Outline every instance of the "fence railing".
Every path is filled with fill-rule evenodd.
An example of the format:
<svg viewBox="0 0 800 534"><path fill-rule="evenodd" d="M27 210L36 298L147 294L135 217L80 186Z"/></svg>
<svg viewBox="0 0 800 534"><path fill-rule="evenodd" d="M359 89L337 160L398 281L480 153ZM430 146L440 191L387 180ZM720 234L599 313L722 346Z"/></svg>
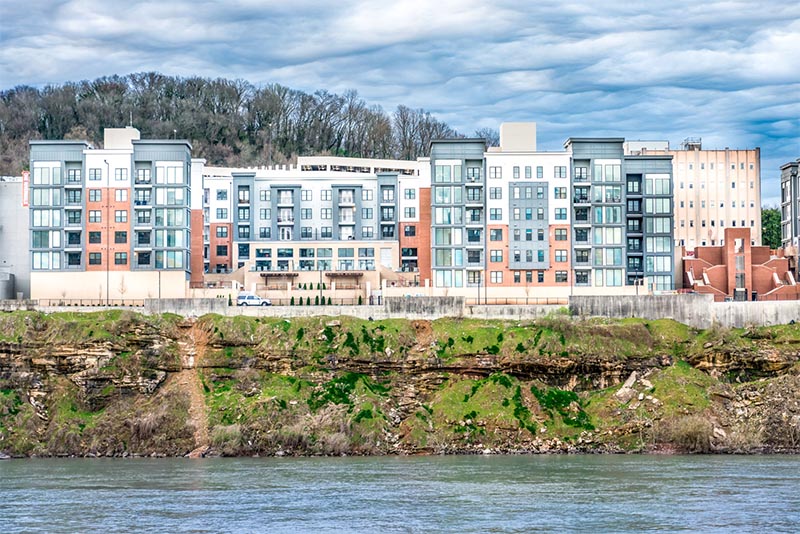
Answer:
<svg viewBox="0 0 800 534"><path fill-rule="evenodd" d="M38 299L38 306L56 306L79 307L87 306L96 307L144 307L144 299L68 299L65 298L61 299Z"/></svg>

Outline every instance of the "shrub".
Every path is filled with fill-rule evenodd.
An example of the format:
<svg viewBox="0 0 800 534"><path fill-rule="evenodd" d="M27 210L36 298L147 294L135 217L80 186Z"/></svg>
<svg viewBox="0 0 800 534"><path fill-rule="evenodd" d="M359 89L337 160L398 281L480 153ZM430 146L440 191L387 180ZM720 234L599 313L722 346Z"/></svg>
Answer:
<svg viewBox="0 0 800 534"><path fill-rule="evenodd" d="M711 451L712 424L707 418L700 415L687 415L682 417L661 421L656 430L656 439L665 444L671 445L682 452L695 453L707 453Z"/></svg>
<svg viewBox="0 0 800 534"><path fill-rule="evenodd" d="M295 299L293 295L290 300L290 305L293 306L295 305Z"/></svg>

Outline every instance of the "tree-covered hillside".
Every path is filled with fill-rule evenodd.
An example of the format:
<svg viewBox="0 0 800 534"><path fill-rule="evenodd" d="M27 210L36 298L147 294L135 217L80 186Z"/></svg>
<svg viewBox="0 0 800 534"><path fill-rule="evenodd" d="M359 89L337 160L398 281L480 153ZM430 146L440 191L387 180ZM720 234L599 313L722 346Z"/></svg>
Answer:
<svg viewBox="0 0 800 534"><path fill-rule="evenodd" d="M87 139L98 147L102 145L104 127L123 127L131 123L140 130L143 138L170 138L174 136L192 141L194 156L206 158L211 165L258 165L289 162L299 155L329 154L362 157L412 159L427 153L431 139L458 135L454 130L425 111L400 105L391 114L366 102L353 90L340 95L323 90L311 94L274 84L257 87L245 80L211 79L195 77L183 78L147 72L107 77L40 88L20 86L0 92L0 175L16 175L28 166L28 141L32 139Z"/></svg>

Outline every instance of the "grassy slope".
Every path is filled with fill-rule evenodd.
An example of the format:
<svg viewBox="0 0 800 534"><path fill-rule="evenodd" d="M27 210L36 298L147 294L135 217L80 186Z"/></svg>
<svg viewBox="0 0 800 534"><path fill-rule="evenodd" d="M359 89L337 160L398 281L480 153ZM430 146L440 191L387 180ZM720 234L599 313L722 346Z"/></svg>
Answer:
<svg viewBox="0 0 800 534"><path fill-rule="evenodd" d="M731 387L721 381L687 363L743 354L752 356L800 345L800 329L797 325L745 330L714 329L700 332L669 320L577 320L557 315L529 323L444 318L431 323L401 320L365 321L346 317L281 319L209 316L199 319L209 336L201 373L209 414L209 428L213 447L222 454L271 454L280 451L302 454L379 453L427 451L546 449L565 443L587 447L635 449L664 444L702 451L696 434L711 431L691 417L712 420L716 407L713 392ZM185 424L188 405L185 393L163 386L153 394L120 393L107 386L88 395L63 375L51 374L45 377L47 420L37 415L29 400L30 389L0 377L0 449L17 454L153 453L182 454L192 449L192 429ZM144 317L127 312L110 311L91 314L42 314L26 312L0 315L0 341L23 351L53 344L108 343L113 354L100 371L116 379L174 366L178 316ZM636 388L643 398L623 403L613 396L620 385L601 388L592 373L640 365L653 371ZM154 352L135 343L141 334L164 336L163 349ZM567 375L577 377L568 388L565 383Z"/></svg>

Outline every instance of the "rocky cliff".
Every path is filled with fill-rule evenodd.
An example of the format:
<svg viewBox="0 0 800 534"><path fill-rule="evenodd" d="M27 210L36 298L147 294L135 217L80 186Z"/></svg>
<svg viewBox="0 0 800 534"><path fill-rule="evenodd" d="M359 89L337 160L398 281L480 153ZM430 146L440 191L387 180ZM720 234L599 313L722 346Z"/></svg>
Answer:
<svg viewBox="0 0 800 534"><path fill-rule="evenodd" d="M280 319L208 316L190 320L170 315L147 317L128 312L113 311L88 314L51 314L17 312L0 315L0 452L12 455L210 455L391 454L482 452L659 451L718 452L798 451L800 443L800 325L740 330L712 329L701 332L671 321L579 319L558 315L527 323L444 319L433 321L363 321L346 317Z"/></svg>

